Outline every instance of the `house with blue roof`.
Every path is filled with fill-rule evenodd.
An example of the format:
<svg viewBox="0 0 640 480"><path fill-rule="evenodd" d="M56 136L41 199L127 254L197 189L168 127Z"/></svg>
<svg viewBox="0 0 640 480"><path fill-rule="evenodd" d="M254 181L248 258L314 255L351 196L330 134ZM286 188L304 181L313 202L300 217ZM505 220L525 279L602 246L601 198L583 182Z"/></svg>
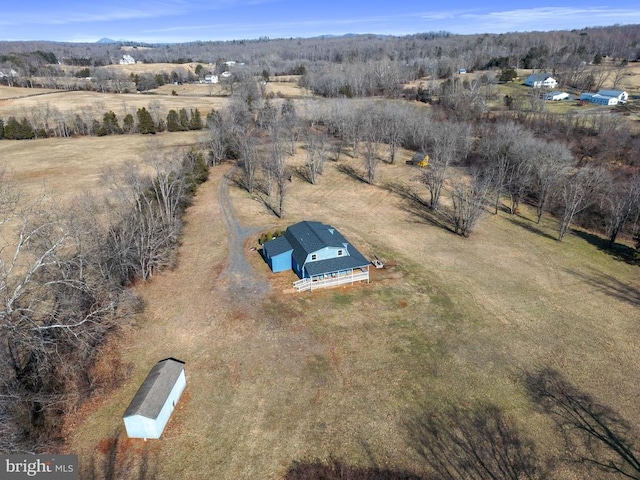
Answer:
<svg viewBox="0 0 640 480"><path fill-rule="evenodd" d="M262 252L265 260L274 273L290 270L294 271L300 279L294 286L298 291L322 288L361 281L369 281L369 269L370 263L335 227L314 221L303 221L288 227L283 235L264 243Z"/></svg>
<svg viewBox="0 0 640 480"><path fill-rule="evenodd" d="M597 92L597 95L608 97L612 97L617 99L619 103L625 103L628 99L628 94L626 91L618 90L610 90L602 89Z"/></svg>

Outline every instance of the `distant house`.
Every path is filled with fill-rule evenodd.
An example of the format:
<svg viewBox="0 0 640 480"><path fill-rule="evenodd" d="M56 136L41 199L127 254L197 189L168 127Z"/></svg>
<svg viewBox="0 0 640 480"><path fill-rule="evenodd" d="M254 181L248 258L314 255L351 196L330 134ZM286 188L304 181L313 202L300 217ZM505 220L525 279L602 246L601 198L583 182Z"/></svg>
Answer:
<svg viewBox="0 0 640 480"><path fill-rule="evenodd" d="M570 98L569 94L565 92L555 91L553 91L548 93L544 96L545 100L554 101L559 101L564 100Z"/></svg>
<svg viewBox="0 0 640 480"><path fill-rule="evenodd" d="M283 235L263 244L263 255L271 270L275 273L291 269L296 273L301 280L293 284L298 291L334 286L359 281L369 281L369 261L333 227L316 221L303 221L288 227Z"/></svg>
<svg viewBox="0 0 640 480"><path fill-rule="evenodd" d="M156 363L140 387L123 415L123 419L128 438L159 439L186 385L186 379L184 367L184 363L171 357Z"/></svg>
<svg viewBox="0 0 640 480"><path fill-rule="evenodd" d="M215 84L219 83L219 79L217 75L209 74L207 75L205 75L204 80L205 83L211 84Z"/></svg>
<svg viewBox="0 0 640 480"><path fill-rule="evenodd" d="M124 65L134 64L136 63L135 59L131 56L127 54L126 54L119 60L119 64Z"/></svg>
<svg viewBox="0 0 640 480"><path fill-rule="evenodd" d="M599 93L594 94L592 93L583 93L580 98L581 101L592 103L600 105L605 105L609 106L616 105L621 102L619 102L618 98L611 96L606 96Z"/></svg>
<svg viewBox="0 0 640 480"><path fill-rule="evenodd" d="M458 74L466 74L467 72L468 71L464 68L460 68L459 70L458 68Z"/></svg>
<svg viewBox="0 0 640 480"><path fill-rule="evenodd" d="M528 76L525 81L525 85L535 88L554 88L559 84L550 74L546 73L540 73L538 74L533 74Z"/></svg>
<svg viewBox="0 0 640 480"><path fill-rule="evenodd" d="M0 72L0 78L15 77L18 75L18 72L13 69L10 69L8 73L9 74L6 74L1 71Z"/></svg>

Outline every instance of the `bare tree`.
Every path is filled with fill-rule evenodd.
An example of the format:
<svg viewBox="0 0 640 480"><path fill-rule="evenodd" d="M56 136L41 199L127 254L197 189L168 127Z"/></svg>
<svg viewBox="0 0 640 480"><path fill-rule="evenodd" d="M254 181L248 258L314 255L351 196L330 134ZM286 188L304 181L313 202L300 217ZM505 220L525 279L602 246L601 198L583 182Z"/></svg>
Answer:
<svg viewBox="0 0 640 480"><path fill-rule="evenodd" d="M446 122L433 123L430 142L431 150L429 165L424 174L422 180L426 185L430 193L430 205L433 210L437 210L439 201L446 178L448 168L453 162L464 160L468 154L470 146L471 136L471 130L470 126L466 124Z"/></svg>
<svg viewBox="0 0 640 480"><path fill-rule="evenodd" d="M487 194L491 183L491 179L486 177L482 177L478 171L474 171L469 178L458 178L452 179L450 192L452 201L453 209L452 215L455 232L465 237L468 237L484 210L484 206Z"/></svg>
<svg viewBox="0 0 640 480"><path fill-rule="evenodd" d="M529 154L529 159L532 176L532 192L535 196L537 223L540 223L542 215L546 209L550 198L554 195L557 186L561 183L563 178L568 174L573 157L567 146L563 144L536 139L532 145Z"/></svg>
<svg viewBox="0 0 640 480"><path fill-rule="evenodd" d="M517 175L516 171L521 157L519 149L520 142L532 139L533 135L515 123L498 124L493 130L488 128L483 131L478 149L486 163L487 174L494 180L493 189L495 194L494 213L498 213L501 197L511 178Z"/></svg>
<svg viewBox="0 0 640 480"><path fill-rule="evenodd" d="M35 452L44 448L59 429L61 416L75 406L87 394L87 385L91 384L88 371L94 349L119 320L118 306L123 294L120 286L105 274L104 252L95 217L87 210L73 207L60 210L44 196L31 202L16 195L5 182L6 178L0 178L3 194L0 199L2 219L0 230L4 247L0 260L0 370L2 377L0 384L0 445L2 452Z"/></svg>
<svg viewBox="0 0 640 480"><path fill-rule="evenodd" d="M577 214L581 212L591 205L597 199L597 190L602 184L604 177L604 172L602 169L593 167L582 167L573 174L564 178L560 190L560 205L561 211L558 240L561 242Z"/></svg>
<svg viewBox="0 0 640 480"><path fill-rule="evenodd" d="M609 247L612 248L618 235L624 228L628 221L640 213L640 174L638 172L630 178L624 180L620 179L609 178L605 185L605 191L603 200L606 226L609 239Z"/></svg>
<svg viewBox="0 0 640 480"><path fill-rule="evenodd" d="M322 174L324 167L324 163L326 155L327 143L326 135L315 127L313 124L309 129L307 135L306 162L306 168L309 180L312 184L316 184L318 179L318 175Z"/></svg>
<svg viewBox="0 0 640 480"><path fill-rule="evenodd" d="M219 165L225 159L227 146L226 135L227 135L225 130L223 120L219 115L208 116L207 125L208 132L205 142L209 149L210 155L210 165Z"/></svg>

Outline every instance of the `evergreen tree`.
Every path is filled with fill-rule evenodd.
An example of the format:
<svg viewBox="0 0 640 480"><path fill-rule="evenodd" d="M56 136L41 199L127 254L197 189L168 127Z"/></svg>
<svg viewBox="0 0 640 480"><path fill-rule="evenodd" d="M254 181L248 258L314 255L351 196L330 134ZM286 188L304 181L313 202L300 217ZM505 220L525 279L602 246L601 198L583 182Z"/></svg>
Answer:
<svg viewBox="0 0 640 480"><path fill-rule="evenodd" d="M1 118L0 120L0 139L3 139L4 137L4 122Z"/></svg>
<svg viewBox="0 0 640 480"><path fill-rule="evenodd" d="M190 122L189 115L186 109L182 108L179 112L179 116L180 122L181 125L183 130L188 130Z"/></svg>
<svg viewBox="0 0 640 480"><path fill-rule="evenodd" d="M190 130L201 130L203 127L202 118L200 113L198 109L196 108L196 109L191 111L190 126Z"/></svg>
<svg viewBox="0 0 640 480"><path fill-rule="evenodd" d="M7 122L4 128L4 135L6 139L19 139L20 129L20 125L18 121L14 117L10 117Z"/></svg>
<svg viewBox="0 0 640 480"><path fill-rule="evenodd" d="M128 113L123 119L123 129L125 133L133 133L135 125L134 124L134 119L132 114Z"/></svg>
<svg viewBox="0 0 640 480"><path fill-rule="evenodd" d="M137 110L138 128L139 133L144 134L156 134L156 128L151 115L145 107L142 107Z"/></svg>
<svg viewBox="0 0 640 480"><path fill-rule="evenodd" d="M108 111L110 112L105 113L103 117L103 123L101 128L103 129L106 135L117 134L123 133L118 123L117 116L113 111Z"/></svg>
<svg viewBox="0 0 640 480"><path fill-rule="evenodd" d="M175 132L183 130L178 112L172 109L168 112L167 119L167 130L170 132Z"/></svg>

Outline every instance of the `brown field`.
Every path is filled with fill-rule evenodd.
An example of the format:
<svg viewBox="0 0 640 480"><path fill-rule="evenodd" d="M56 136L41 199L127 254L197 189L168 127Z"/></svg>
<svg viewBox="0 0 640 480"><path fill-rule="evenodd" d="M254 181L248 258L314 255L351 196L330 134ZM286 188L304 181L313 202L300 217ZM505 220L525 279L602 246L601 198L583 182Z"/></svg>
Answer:
<svg viewBox="0 0 640 480"><path fill-rule="evenodd" d="M101 177L108 170L120 171L126 165L142 161L146 153L158 145L166 149L186 148L197 144L203 132L182 132L177 134L159 134L152 136L133 135L129 136L119 135L100 137L58 138L18 141L6 140L0 141L0 159L19 186L33 196L43 193L53 194L63 200L67 200L86 190L96 193L102 192Z"/></svg>
<svg viewBox="0 0 640 480"><path fill-rule="evenodd" d="M147 464L147 479L281 479L294 461L339 459L350 465L385 467L421 473L426 463L414 450L416 440L411 421L426 409L440 409L452 404L492 403L505 410L526 437L535 440L542 454L564 453L548 419L537 413L523 390L522 371L548 365L563 372L570 381L636 425L640 424L637 381L640 373L637 317L640 304L640 269L618 260L599 248L596 236L576 230L562 244L554 240L556 224L550 217L537 226L525 207L521 216L485 214L472 238L464 239L433 223L424 209L401 194L408 189L426 198L425 188L413 180L416 170L403 164L412 152L402 151L395 165L382 164L376 186L366 185L339 166L362 170L362 161L344 155L339 163L328 162L317 186L297 176L288 186L284 220L272 215L260 195L250 195L231 183L228 189L240 224L256 232L271 231L308 218L333 224L368 257L378 256L388 268L374 272L371 284L303 294L285 294L294 274L271 274L249 240L242 248L255 274L244 294L228 290L229 236L220 201L220 186L231 165L215 166L188 211L176 268L135 287L148 307L105 346L104 362L119 360L125 380L116 390L98 393L68 421L66 452L79 454L84 478L103 478L110 461L116 460L112 478L144 478L134 471ZM26 191L38 194L42 187L66 200L84 189L100 192L102 171L142 159L152 143L185 148L198 142L202 132L0 142L0 156ZM157 360L170 356L186 361L188 387L160 441L126 440L121 416L146 373ZM200 96L86 94L69 92L0 103L0 119L10 111L28 111L45 98L62 110L92 106L100 111L138 108L155 99L165 108L221 108L225 99ZM271 291L264 296L252 295L251 282L267 282ZM290 166L300 168L305 156L301 148ZM581 478L565 471L564 480Z"/></svg>
<svg viewBox="0 0 640 480"><path fill-rule="evenodd" d="M0 106L2 106L5 100L10 99L21 98L29 96L40 95L46 93L53 93L58 91L50 89L32 88L8 87L9 86L0 85Z"/></svg>
<svg viewBox="0 0 640 480"><path fill-rule="evenodd" d="M148 109L152 103L157 104L164 117L170 109L176 109L184 108L189 109L198 108L204 116L212 109L218 110L226 104L227 100L219 97L187 96L162 95L144 94L118 94L78 91L70 91L68 92L60 92L17 99L0 100L0 118L7 118L11 116L29 118L32 112L44 111L48 107L55 108L65 113L82 113L81 111L89 109L95 113L96 118L101 118L103 114L110 110L114 111L121 119L127 113L135 114L136 109L143 107Z"/></svg>
<svg viewBox="0 0 640 480"><path fill-rule="evenodd" d="M265 297L245 295L230 297L227 290L228 236L219 201L219 185L230 166L215 167L189 210L177 267L136 288L147 304L146 312L119 334L110 347L127 370L124 385L87 405L70 422L69 452L79 453L83 467L102 465L112 452L124 477L137 479L130 469L146 462L156 479L247 478L281 478L294 461L337 458L353 465L380 466L420 473L424 468L408 426L423 408L439 408L452 403L486 402L501 406L543 453L560 451L547 420L534 412L521 383L521 371L545 365L560 369L571 381L636 424L640 421L637 379L640 372L636 322L640 297L640 271L600 251L583 234L570 235L563 244L553 240L555 222L547 218L539 227L528 216L486 215L471 239L463 239L429 222L421 209L394 192L396 184L425 193L412 179L415 170L404 165L405 151L396 165L383 165L376 186L368 186L328 164L319 185L313 186L296 177L288 190L285 220L276 220L260 199L232 186L230 190L237 215L244 226L269 231L306 218L332 223L367 256L377 255L391 267L375 274L371 285L294 295L282 293L293 277L289 274L272 275L257 253L243 247L258 282L268 281L272 292ZM122 427L121 414L153 363L170 355L186 361L188 388L160 441L126 440ZM341 161L359 170L361 162L347 157Z"/></svg>

